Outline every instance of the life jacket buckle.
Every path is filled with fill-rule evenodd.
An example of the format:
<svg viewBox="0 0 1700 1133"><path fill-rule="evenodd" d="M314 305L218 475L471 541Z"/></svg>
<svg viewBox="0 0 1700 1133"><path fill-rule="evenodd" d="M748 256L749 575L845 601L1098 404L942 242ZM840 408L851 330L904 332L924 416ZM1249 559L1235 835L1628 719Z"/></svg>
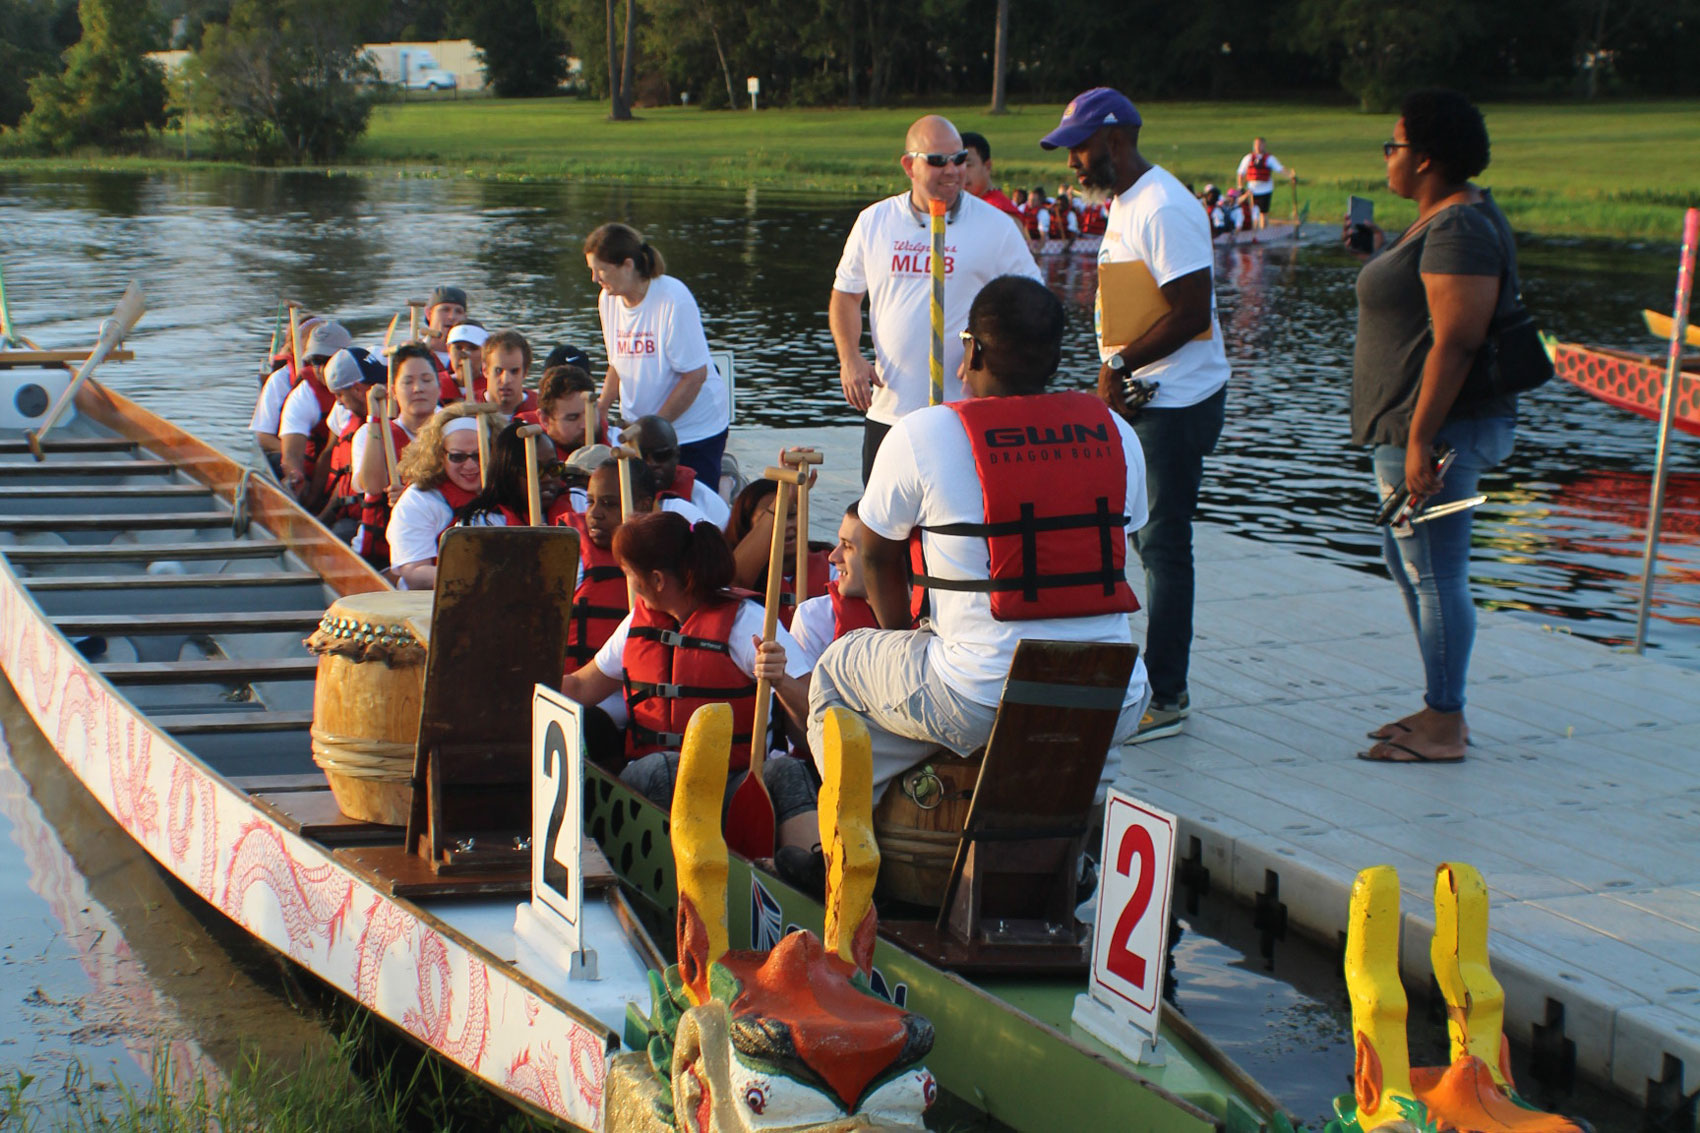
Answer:
<svg viewBox="0 0 1700 1133"><path fill-rule="evenodd" d="M651 695L665 699L677 699L681 697L681 686L677 684L656 683L651 686Z"/></svg>
<svg viewBox="0 0 1700 1133"><path fill-rule="evenodd" d="M676 648L683 643L684 637L678 630L670 629L662 629L658 631L657 640L664 646Z"/></svg>

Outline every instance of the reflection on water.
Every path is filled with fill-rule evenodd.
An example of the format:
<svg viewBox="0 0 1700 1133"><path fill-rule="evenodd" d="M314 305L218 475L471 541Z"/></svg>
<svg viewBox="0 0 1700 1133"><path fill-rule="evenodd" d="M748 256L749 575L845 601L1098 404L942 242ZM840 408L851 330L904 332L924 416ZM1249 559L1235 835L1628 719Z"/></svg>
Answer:
<svg viewBox="0 0 1700 1133"><path fill-rule="evenodd" d="M0 855L0 908L4 908L4 943L0 945L0 1003L10 1024L0 1038L0 1073L22 1071L42 1079L35 1096L48 1096L78 1066L97 1082L119 1080L145 1093L156 1057L165 1057L180 1092L197 1077L215 1084L243 1052L256 1049L291 1066L308 1050L324 1047L324 1030L296 1012L252 972L276 974L276 959L231 925L206 926L189 911L199 904L165 876L78 783L31 721L8 683L0 677L0 825L16 848Z"/></svg>
<svg viewBox="0 0 1700 1133"><path fill-rule="evenodd" d="M443 280L467 287L475 316L492 325L518 325L542 345L569 339L601 357L594 291L583 268L582 239L605 219L627 220L646 231L698 297L711 339L738 352L740 424L773 427L857 423L842 400L825 310L832 272L860 202L830 198L603 185L547 185L220 172L167 175L0 176L8 289L19 325L44 345L84 343L131 277L143 283L151 308L134 339L141 361L104 371L109 382L232 451L244 451L255 377L281 296L334 312L364 338L376 341L393 314ZM1277 244L1220 249L1217 294L1234 380L1227 427L1204 491L1203 514L1235 531L1380 572L1368 459L1346 442L1355 262L1330 247ZM1631 637L1654 428L1557 382L1527 398L1516 454L1483 485L1491 500L1478 513L1477 593L1490 604L1614 645ZM1639 325L1639 310L1667 300L1675 253L1627 246L1547 242L1522 250L1528 301L1545 326L1564 338L1654 349ZM1653 646L1672 661L1700 666L1700 544L1678 516L1667 527ZM1072 318L1064 373L1084 386L1097 369L1089 337L1095 268L1088 259L1051 257L1043 265ZM1695 468L1696 442L1679 436L1673 450L1678 472ZM1696 490L1677 487L1672 506L1692 518Z"/></svg>

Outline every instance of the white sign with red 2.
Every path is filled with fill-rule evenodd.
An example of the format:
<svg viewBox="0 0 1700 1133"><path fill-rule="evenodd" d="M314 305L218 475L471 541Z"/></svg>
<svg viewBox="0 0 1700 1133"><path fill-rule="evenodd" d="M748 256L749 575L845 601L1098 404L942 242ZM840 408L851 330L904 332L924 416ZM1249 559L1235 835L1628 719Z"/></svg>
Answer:
<svg viewBox="0 0 1700 1133"><path fill-rule="evenodd" d="M1156 1038L1165 964L1176 837L1176 818L1113 789L1107 799L1090 982L1092 999L1151 1039Z"/></svg>

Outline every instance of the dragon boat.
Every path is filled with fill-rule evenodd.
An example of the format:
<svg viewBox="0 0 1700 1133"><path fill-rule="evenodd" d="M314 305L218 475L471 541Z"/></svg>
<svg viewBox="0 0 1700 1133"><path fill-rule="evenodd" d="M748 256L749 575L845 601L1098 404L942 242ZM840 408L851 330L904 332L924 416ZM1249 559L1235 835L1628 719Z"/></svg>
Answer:
<svg viewBox="0 0 1700 1133"><path fill-rule="evenodd" d="M536 617L538 608L570 601L576 543L568 529L458 529L444 542L441 583L430 600L410 602L266 479L94 380L83 352L0 353L0 664L23 706L75 777L159 866L237 925L533 1114L577 1129L606 1129L611 1059L654 1052L652 1022L681 904L670 816L584 762L582 827L564 786L581 761L533 725L533 688L561 672L564 618ZM1086 979L1073 964L954 972L920 957L915 927L895 924L835 952L786 943L797 928L842 941L824 907L749 860L727 856L727 947L780 957L793 973L858 971L853 990L929 1022L934 1040L924 1062L942 1092L1014 1129L1260 1130L1287 1126L1276 1100L1167 1007L1148 1051L1102 1041L1071 1018ZM561 868L576 876L581 948L553 952L527 919ZM549 861L562 829L588 833L569 863ZM865 1121L839 1099L833 1120L786 1128L850 1129ZM123 331L107 330L97 352L111 358ZM783 995L771 1007L782 1030L791 1009Z"/></svg>
<svg viewBox="0 0 1700 1133"><path fill-rule="evenodd" d="M1607 404L1651 420L1659 421L1666 382L1666 362L1661 358L1608 348L1564 342L1545 334L1542 339L1558 376ZM1700 436L1700 354L1684 357L1673 412L1672 427L1692 435Z"/></svg>

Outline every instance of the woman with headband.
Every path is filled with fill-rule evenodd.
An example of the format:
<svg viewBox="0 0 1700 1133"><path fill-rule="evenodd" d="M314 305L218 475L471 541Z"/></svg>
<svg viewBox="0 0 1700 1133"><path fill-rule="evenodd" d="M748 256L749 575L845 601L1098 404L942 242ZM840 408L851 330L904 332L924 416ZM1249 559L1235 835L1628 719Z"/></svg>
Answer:
<svg viewBox="0 0 1700 1133"><path fill-rule="evenodd" d="M435 581L438 542L442 532L453 524L457 512L472 502L481 491L477 418L463 415L457 407L438 411L419 433L400 461L399 473L408 486L396 502L387 529L392 573L402 589L432 589Z"/></svg>

